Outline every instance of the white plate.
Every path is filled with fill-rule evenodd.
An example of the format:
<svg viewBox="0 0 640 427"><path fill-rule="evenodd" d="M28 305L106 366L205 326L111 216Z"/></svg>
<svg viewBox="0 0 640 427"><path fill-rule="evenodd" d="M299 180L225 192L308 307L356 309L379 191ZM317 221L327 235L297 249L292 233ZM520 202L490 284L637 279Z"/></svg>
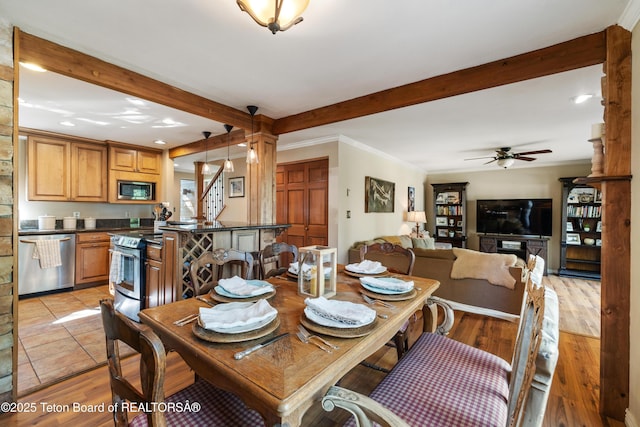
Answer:
<svg viewBox="0 0 640 427"><path fill-rule="evenodd" d="M230 298L235 298L240 299L247 298L251 298L271 292L275 288L268 282L260 280L246 280L247 284L251 286L255 286L257 288L265 288L265 290L263 293L251 295L239 295L228 292L223 287L218 285L214 288L216 292L220 295Z"/></svg>
<svg viewBox="0 0 640 427"><path fill-rule="evenodd" d="M345 266L346 270L354 273L363 274L379 274L383 273L387 271L387 269L385 266L381 266L373 271L366 271L366 272L354 266L358 265L356 264L349 264Z"/></svg>
<svg viewBox="0 0 640 427"><path fill-rule="evenodd" d="M213 328L209 330L220 333L227 334L236 334L243 333L259 329L273 321L277 317L277 313L274 313L273 316L264 319L255 323L228 328Z"/></svg>
<svg viewBox="0 0 640 427"><path fill-rule="evenodd" d="M303 310L308 319L317 324L327 327L343 329L350 329L359 328L370 324L375 321L375 315L370 322L356 325L352 325L336 321L320 316L316 315L312 310L307 307Z"/></svg>
<svg viewBox="0 0 640 427"><path fill-rule="evenodd" d="M400 291L376 287L369 284L365 283L361 280L361 285L366 289L372 292L389 295L395 295L404 294L412 291L414 288L404 291ZM399 283L397 282L403 282L400 279L384 277L381 277L376 279L381 280Z"/></svg>

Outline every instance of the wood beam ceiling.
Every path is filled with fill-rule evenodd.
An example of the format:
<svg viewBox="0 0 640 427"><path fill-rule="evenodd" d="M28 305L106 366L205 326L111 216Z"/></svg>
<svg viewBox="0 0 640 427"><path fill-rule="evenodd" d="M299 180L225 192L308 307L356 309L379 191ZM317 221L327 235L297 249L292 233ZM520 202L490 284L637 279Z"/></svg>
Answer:
<svg viewBox="0 0 640 427"><path fill-rule="evenodd" d="M277 135L333 123L454 96L576 69L605 62L606 54L605 31L578 38L552 46L504 59L442 75L333 104L275 120L272 131Z"/></svg>
<svg viewBox="0 0 640 427"><path fill-rule="evenodd" d="M236 145L246 141L244 129L234 131L230 132L230 140L226 133L210 137L208 140L203 139L177 147L168 150L170 158L174 159L175 158L215 149L222 148L226 148L228 143L231 145Z"/></svg>

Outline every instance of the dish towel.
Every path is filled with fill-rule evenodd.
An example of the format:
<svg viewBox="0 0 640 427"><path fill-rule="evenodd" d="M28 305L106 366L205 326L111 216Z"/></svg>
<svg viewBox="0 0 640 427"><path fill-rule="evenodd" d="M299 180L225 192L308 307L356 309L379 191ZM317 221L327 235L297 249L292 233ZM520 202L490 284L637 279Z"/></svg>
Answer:
<svg viewBox="0 0 640 427"><path fill-rule="evenodd" d="M35 240L35 246L32 257L34 259L39 259L40 267L41 269L52 268L62 265L60 247L60 239L49 239L45 240Z"/></svg>
<svg viewBox="0 0 640 427"><path fill-rule="evenodd" d="M110 268L109 281L114 284L120 284L124 279L124 272L122 268L122 252L114 250L112 252Z"/></svg>

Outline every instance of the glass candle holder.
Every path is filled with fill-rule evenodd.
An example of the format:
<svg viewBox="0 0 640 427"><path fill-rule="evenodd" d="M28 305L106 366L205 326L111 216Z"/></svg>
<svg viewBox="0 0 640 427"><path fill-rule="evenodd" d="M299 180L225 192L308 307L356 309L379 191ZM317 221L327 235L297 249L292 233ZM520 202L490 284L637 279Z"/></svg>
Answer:
<svg viewBox="0 0 640 427"><path fill-rule="evenodd" d="M298 294L314 297L325 296L323 297L328 298L336 294L337 261L337 249L324 246L309 246L299 248L298 265Z"/></svg>

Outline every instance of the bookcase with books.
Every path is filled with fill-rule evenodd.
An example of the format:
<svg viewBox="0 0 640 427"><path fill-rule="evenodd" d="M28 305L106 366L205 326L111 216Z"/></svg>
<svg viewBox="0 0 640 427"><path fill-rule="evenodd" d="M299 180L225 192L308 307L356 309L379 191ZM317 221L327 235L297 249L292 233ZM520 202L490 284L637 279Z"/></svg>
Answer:
<svg viewBox="0 0 640 427"><path fill-rule="evenodd" d="M602 242L601 238L602 224L601 218L602 212L601 193L598 189L573 182L575 178L560 178L562 185L562 227L560 268L557 273L562 276L569 276L600 280L600 266Z"/></svg>
<svg viewBox="0 0 640 427"><path fill-rule="evenodd" d="M432 184L434 195L435 230L433 235L437 242L448 243L455 247L466 248L466 190L467 182L461 183L454 183Z"/></svg>

